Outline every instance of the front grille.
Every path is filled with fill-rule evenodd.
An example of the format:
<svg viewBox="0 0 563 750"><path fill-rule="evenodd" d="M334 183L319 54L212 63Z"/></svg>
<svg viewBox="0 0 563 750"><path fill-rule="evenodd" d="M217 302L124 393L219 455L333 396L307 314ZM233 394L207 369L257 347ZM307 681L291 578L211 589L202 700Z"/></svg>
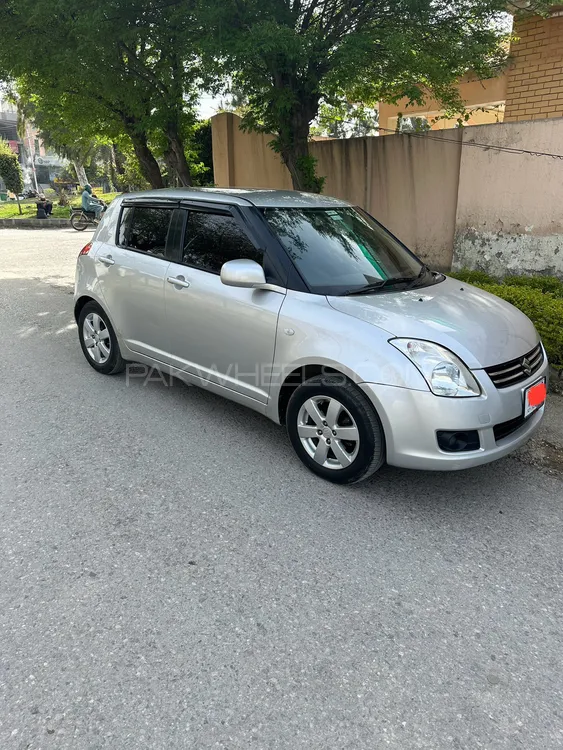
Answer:
<svg viewBox="0 0 563 750"><path fill-rule="evenodd" d="M502 423L495 425L493 429L495 439L497 442L507 437L524 425L527 420L522 414L520 416Z"/></svg>
<svg viewBox="0 0 563 750"><path fill-rule="evenodd" d="M540 343L524 356L506 363L485 368L485 370L496 387L500 389L515 385L526 380L537 372L543 364L544 358L543 350Z"/></svg>

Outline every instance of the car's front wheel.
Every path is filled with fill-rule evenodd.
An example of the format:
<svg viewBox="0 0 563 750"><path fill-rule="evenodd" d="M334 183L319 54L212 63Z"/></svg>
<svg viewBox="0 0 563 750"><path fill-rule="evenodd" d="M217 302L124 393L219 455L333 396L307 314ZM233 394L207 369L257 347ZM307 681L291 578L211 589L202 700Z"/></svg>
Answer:
<svg viewBox="0 0 563 750"><path fill-rule="evenodd" d="M289 401L286 417L287 430L294 449L303 463L316 474L334 483L349 484L365 480L381 467L385 460L385 442L383 430L375 409L360 389L344 376L331 374L316 376L306 381L295 390Z"/></svg>
<svg viewBox="0 0 563 750"><path fill-rule="evenodd" d="M113 375L123 371L125 367L125 362L122 358L115 333L104 310L96 302L92 301L85 304L79 314L78 323L79 337L82 350L87 361L95 370L103 374Z"/></svg>

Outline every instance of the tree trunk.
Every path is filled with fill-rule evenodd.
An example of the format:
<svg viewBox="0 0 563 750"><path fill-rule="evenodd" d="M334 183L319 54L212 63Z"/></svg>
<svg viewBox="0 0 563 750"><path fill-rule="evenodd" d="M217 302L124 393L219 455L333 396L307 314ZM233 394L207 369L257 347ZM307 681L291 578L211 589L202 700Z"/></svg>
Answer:
<svg viewBox="0 0 563 750"><path fill-rule="evenodd" d="M113 146L110 146L109 149L108 167L109 169L110 179L112 186L112 190L116 191L120 190L120 181L119 181L116 167L115 154Z"/></svg>
<svg viewBox="0 0 563 750"><path fill-rule="evenodd" d="M308 139L294 138L285 144L282 144L280 152L283 162L289 170L291 176L293 188L300 191L320 192L320 189L311 183L311 169L306 166L311 163L314 171L314 162L309 161L313 158L309 156Z"/></svg>
<svg viewBox="0 0 563 750"><path fill-rule="evenodd" d="M150 149L145 135L135 132L129 134L134 148L135 153L139 161L140 168L144 178L149 182L151 188L156 189L164 188L164 184L160 168L155 158Z"/></svg>
<svg viewBox="0 0 563 750"><path fill-rule="evenodd" d="M124 189L123 179L122 179L125 174L124 157L119 151L117 146L115 143L110 146L110 167L112 183L113 183L116 189L120 191Z"/></svg>
<svg viewBox="0 0 563 750"><path fill-rule="evenodd" d="M111 147L112 149L113 159L115 167L116 172L119 176L123 176L125 174L125 170L124 159L123 154L119 150L117 144L113 143Z"/></svg>
<svg viewBox="0 0 563 750"><path fill-rule="evenodd" d="M301 101L284 123L280 129L278 139L278 148L283 161L290 173L294 190L318 193L322 191L324 179L316 176L316 159L309 154L309 142L310 124L318 112L318 98L312 98L306 101Z"/></svg>
<svg viewBox="0 0 563 750"><path fill-rule="evenodd" d="M23 214L18 193L16 193L16 199L18 207L19 213L21 215Z"/></svg>
<svg viewBox="0 0 563 750"><path fill-rule="evenodd" d="M118 180L113 157L113 153L109 161L109 170L110 182L112 187L112 191L116 191L119 190L119 182Z"/></svg>
<svg viewBox="0 0 563 750"><path fill-rule="evenodd" d="M164 160L168 168L168 187L178 187L179 183L179 180L177 172L177 162L174 154L171 149L169 145L168 145L163 154Z"/></svg>
<svg viewBox="0 0 563 750"><path fill-rule="evenodd" d="M73 161L73 166L74 166L79 184L83 187L88 183L88 181L83 164L77 161Z"/></svg>
<svg viewBox="0 0 563 750"><path fill-rule="evenodd" d="M185 155L184 145L181 137L175 124L169 123L166 134L169 146L169 151L171 163L174 164L174 169L182 186L189 187L193 185L188 162Z"/></svg>

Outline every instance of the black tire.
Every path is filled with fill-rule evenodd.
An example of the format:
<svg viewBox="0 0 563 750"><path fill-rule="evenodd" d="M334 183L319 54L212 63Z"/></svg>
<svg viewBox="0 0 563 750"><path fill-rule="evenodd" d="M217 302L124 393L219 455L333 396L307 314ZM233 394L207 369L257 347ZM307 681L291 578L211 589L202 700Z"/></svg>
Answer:
<svg viewBox="0 0 563 750"><path fill-rule="evenodd" d="M71 215L70 222L71 226L78 231L84 231L88 225L88 221L84 218L82 213L76 212Z"/></svg>
<svg viewBox="0 0 563 750"><path fill-rule="evenodd" d="M83 353L87 361L93 369L102 374L109 375L114 375L121 372L125 369L126 363L122 358L117 339L113 328L104 310L95 302L92 301L85 304L79 315L78 322L78 331L80 343ZM89 352L84 339L84 328L86 318L93 313L99 315L103 323L104 328L108 330L110 343L110 351L108 359L102 363L96 362L93 357Z"/></svg>
<svg viewBox="0 0 563 750"><path fill-rule="evenodd" d="M290 399L286 415L286 423L288 434L294 449L302 462L314 473L331 482L339 484L351 484L366 480L385 463L385 439L383 429L377 413L369 400L359 388L343 375L319 375L306 381L295 390ZM357 454L350 464L344 468L327 468L316 461L305 448L298 433L300 413L305 402L312 398L322 396L335 399L343 405L355 422L359 436L359 444ZM322 438L312 438L318 442ZM331 455L329 447L329 459Z"/></svg>

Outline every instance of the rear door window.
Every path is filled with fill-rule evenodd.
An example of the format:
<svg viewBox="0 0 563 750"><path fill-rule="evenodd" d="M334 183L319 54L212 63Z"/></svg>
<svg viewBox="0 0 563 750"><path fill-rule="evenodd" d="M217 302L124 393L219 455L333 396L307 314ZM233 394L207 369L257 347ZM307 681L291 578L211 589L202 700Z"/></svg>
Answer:
<svg viewBox="0 0 563 750"><path fill-rule="evenodd" d="M138 205L125 207L122 213L119 231L119 245L134 250L162 258L166 258L167 239L174 207L154 207Z"/></svg>
<svg viewBox="0 0 563 750"><path fill-rule="evenodd" d="M181 259L181 263L215 274L219 274L223 264L230 260L241 259L251 259L263 265L263 252L256 248L248 236L233 217L226 214L189 210Z"/></svg>

